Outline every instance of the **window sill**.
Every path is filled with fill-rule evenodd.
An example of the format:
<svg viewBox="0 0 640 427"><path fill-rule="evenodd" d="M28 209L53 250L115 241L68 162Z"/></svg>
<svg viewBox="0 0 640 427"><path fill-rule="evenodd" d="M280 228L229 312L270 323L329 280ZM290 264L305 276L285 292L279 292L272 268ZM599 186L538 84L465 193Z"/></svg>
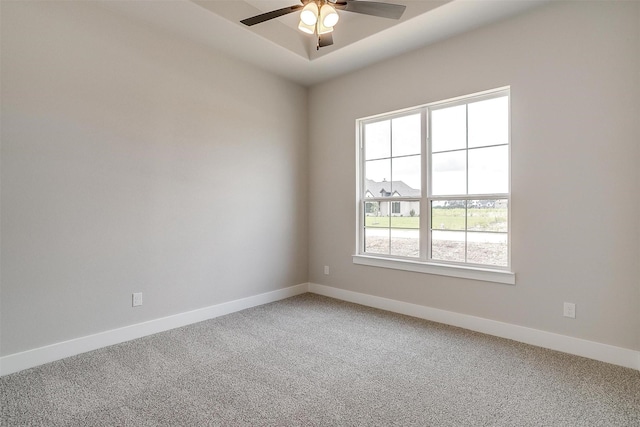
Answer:
<svg viewBox="0 0 640 427"><path fill-rule="evenodd" d="M475 267L459 266L430 263L416 261L396 259L383 258L365 255L353 255L353 263L355 264L408 271L422 273L461 278L515 285L515 273L509 271L479 268Z"/></svg>

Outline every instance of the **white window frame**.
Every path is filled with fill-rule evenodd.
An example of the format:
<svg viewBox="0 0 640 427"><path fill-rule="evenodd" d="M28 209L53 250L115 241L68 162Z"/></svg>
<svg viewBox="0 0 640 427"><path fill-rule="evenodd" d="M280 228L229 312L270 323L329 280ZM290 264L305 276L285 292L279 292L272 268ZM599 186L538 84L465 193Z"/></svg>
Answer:
<svg viewBox="0 0 640 427"><path fill-rule="evenodd" d="M511 158L511 145L510 118L508 134L508 193L475 195L469 194L458 196L432 196L429 175L431 160L429 125L430 115L432 110L494 98L506 95L509 101L509 115L511 98L509 86L496 89L427 104L398 111L363 118L356 121L357 194L356 243L356 254L352 256L354 264L471 279L508 284L515 284L515 273L511 271L511 214L512 210L510 178ZM364 150L364 125L378 121L388 120L420 112L422 120L421 154L422 162L420 209L420 257L416 258L364 252L364 207L365 193L363 172L365 167ZM506 199L508 204L507 238L508 252L508 265L504 267L477 264L440 261L430 260L431 224L431 201L444 199L476 200L483 199ZM416 201L417 197L403 198L384 198L385 202L401 201L404 199ZM384 201L376 198L365 198L370 201ZM469 147L465 149L468 153Z"/></svg>

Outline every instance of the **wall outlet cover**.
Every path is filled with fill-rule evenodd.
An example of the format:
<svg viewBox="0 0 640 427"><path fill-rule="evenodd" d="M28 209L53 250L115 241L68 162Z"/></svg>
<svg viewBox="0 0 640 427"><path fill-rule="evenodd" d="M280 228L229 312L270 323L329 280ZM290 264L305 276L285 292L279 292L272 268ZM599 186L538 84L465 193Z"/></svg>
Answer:
<svg viewBox="0 0 640 427"><path fill-rule="evenodd" d="M563 315L566 317L571 318L575 318L576 316L576 307L574 303L565 302L564 304L563 311Z"/></svg>
<svg viewBox="0 0 640 427"><path fill-rule="evenodd" d="M132 306L134 307L143 305L142 304L142 293L133 293L132 296Z"/></svg>

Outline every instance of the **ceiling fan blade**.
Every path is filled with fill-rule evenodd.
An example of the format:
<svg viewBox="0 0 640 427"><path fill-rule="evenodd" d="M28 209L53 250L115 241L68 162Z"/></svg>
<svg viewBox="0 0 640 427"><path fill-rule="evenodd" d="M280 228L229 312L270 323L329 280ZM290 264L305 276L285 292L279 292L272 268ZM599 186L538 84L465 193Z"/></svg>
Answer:
<svg viewBox="0 0 640 427"><path fill-rule="evenodd" d="M335 4L336 8L347 11L357 13L381 17L393 19L399 19L405 11L406 7L405 5L401 5L389 3L366 1L350 0L346 0L341 2L340 1Z"/></svg>
<svg viewBox="0 0 640 427"><path fill-rule="evenodd" d="M319 35L318 38L318 48L333 45L333 40L332 33L326 33L328 34Z"/></svg>
<svg viewBox="0 0 640 427"><path fill-rule="evenodd" d="M258 15L239 21L244 25L251 26L273 19L299 10L303 8L303 5L295 5L284 8L275 10Z"/></svg>

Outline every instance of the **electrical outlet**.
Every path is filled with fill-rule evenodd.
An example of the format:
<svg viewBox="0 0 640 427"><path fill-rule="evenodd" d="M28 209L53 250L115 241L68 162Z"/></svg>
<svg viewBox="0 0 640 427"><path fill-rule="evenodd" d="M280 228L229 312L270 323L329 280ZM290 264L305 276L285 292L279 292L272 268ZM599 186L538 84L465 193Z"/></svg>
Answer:
<svg viewBox="0 0 640 427"><path fill-rule="evenodd" d="M324 273L325 275L329 275L330 270L329 267L330 266L324 266Z"/></svg>
<svg viewBox="0 0 640 427"><path fill-rule="evenodd" d="M134 307L143 305L142 304L142 293L133 293L132 296L132 306Z"/></svg>
<svg viewBox="0 0 640 427"><path fill-rule="evenodd" d="M575 318L576 316L576 305L573 303L565 302L564 305L563 315L566 317L571 318Z"/></svg>

